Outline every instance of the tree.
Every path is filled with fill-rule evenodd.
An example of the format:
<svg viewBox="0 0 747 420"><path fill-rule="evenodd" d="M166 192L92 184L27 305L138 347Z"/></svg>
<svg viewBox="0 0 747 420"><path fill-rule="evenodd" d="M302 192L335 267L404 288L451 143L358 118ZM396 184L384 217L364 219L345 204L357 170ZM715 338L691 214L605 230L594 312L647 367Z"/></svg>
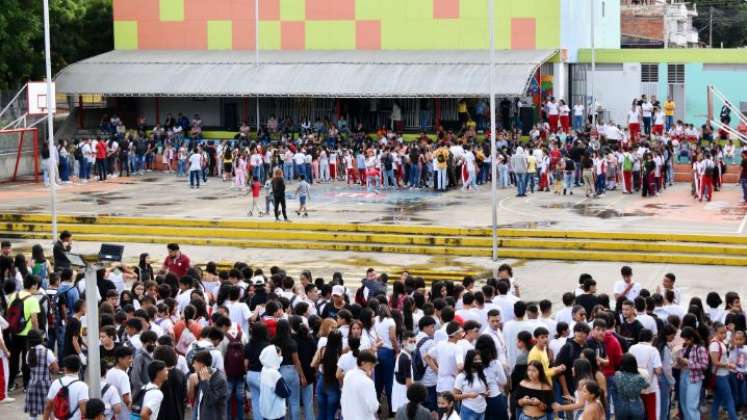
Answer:
<svg viewBox="0 0 747 420"><path fill-rule="evenodd" d="M41 80L45 77L43 19L43 0L0 0L0 90L17 90L28 80ZM66 66L80 60L111 50L113 46L111 0L50 0L51 61L53 75Z"/></svg>
<svg viewBox="0 0 747 420"><path fill-rule="evenodd" d="M704 4L698 3L698 8L699 16L693 19L694 26L700 30L700 40L707 45L709 42L709 25L711 21L710 8L713 7L713 37L712 46L717 49L723 44L723 48L738 48L747 46L747 5L744 1L726 0L719 0L712 2L707 2Z"/></svg>

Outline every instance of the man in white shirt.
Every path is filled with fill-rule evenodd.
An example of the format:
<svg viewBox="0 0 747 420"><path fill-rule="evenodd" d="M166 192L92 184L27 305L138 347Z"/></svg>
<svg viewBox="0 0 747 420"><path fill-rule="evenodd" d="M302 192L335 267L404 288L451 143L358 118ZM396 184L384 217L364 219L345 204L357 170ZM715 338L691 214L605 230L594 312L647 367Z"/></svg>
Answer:
<svg viewBox="0 0 747 420"><path fill-rule="evenodd" d="M478 322L481 322L481 314L480 310L474 307L475 299L475 295L471 292L465 292L462 296L462 309L456 310L456 315L462 318L465 322L470 320Z"/></svg>
<svg viewBox="0 0 747 420"><path fill-rule="evenodd" d="M634 303L637 314L636 315L636 319L642 324L644 328L648 329L653 332L654 335L656 335L658 331L656 320L650 315L646 313L646 301L643 297L639 297L635 299Z"/></svg>
<svg viewBox="0 0 747 420"><path fill-rule="evenodd" d="M243 334L248 335L249 333L249 319L252 314L252 312L245 302L239 302L241 291L240 287L233 285L229 291L228 299L225 303L225 305L228 309L229 313L229 319L240 327Z"/></svg>
<svg viewBox="0 0 747 420"><path fill-rule="evenodd" d="M674 286L676 279L675 275L672 273L666 273L662 280L662 284L657 287L656 292L664 296L667 290L672 290L674 298L670 303L677 305L679 305L681 301L681 296L680 289Z"/></svg>
<svg viewBox="0 0 747 420"><path fill-rule="evenodd" d="M580 100L574 105L573 110L573 129L578 132L583 128L583 124L584 106Z"/></svg>
<svg viewBox="0 0 747 420"><path fill-rule="evenodd" d="M527 305L522 301L517 301L514 305L513 311L515 319L504 323L503 331L507 346L508 362L510 368L513 369L516 363L516 359L518 355L517 339L518 335L521 331L526 331L533 335L534 330L537 325L536 320L524 319L527 309Z"/></svg>
<svg viewBox="0 0 747 420"><path fill-rule="evenodd" d="M164 396L160 388L163 383L168 379L168 371L164 362L156 360L149 364L148 371L150 382L143 387L142 391L144 394L140 411L141 420L153 420L157 419Z"/></svg>
<svg viewBox="0 0 747 420"><path fill-rule="evenodd" d="M436 387L438 380L437 372L433 368L434 365L426 361L425 357L428 353L436 344L434 337L436 323L435 319L429 316L424 316L418 323L419 332L416 338L416 349L421 356L425 367L425 371L419 381L427 390L427 397L424 404L429 410L434 411L437 409L437 394Z"/></svg>
<svg viewBox="0 0 747 420"><path fill-rule="evenodd" d="M89 388L85 382L79 380L78 375L81 365L81 359L76 355L71 355L64 358L63 363L64 376L52 382L46 397L47 402L44 410L43 419L53 418L54 406L54 399L63 386L68 388L68 398L70 413L69 420L79 420L85 416L85 405L88 399Z"/></svg>
<svg viewBox="0 0 747 420"><path fill-rule="evenodd" d="M374 382L371 378L373 374L376 358L371 352L364 350L359 353L357 360L357 367L345 374L342 387L340 404L342 416L346 419L365 420L376 420L379 407L379 402L377 396Z"/></svg>
<svg viewBox="0 0 747 420"><path fill-rule="evenodd" d="M629 348L628 352L633 355L636 359L639 370L644 370L648 372L648 378L649 387L641 391L641 397L643 401L644 407L655 407L655 417L651 415L652 413L646 413L648 418L659 418L660 405L658 399L659 388L657 379L662 371L662 363L659 351L651 345L654 335L652 331L644 328L639 335L639 342Z"/></svg>
<svg viewBox="0 0 747 420"><path fill-rule="evenodd" d="M651 102L644 98L641 108L644 132L647 136L651 134L651 127L653 111L654 108Z"/></svg>
<svg viewBox="0 0 747 420"><path fill-rule="evenodd" d="M497 284L498 295L493 300L493 304L499 307L501 315L504 325L515 318L513 308L514 310L514 304L520 299L508 292L510 287L507 281L499 281Z"/></svg>
<svg viewBox="0 0 747 420"><path fill-rule="evenodd" d="M108 370L106 374L106 382L116 389L120 398L123 403L121 408L121 412L118 418L126 419L130 418L130 413L128 407L131 405L133 396L132 393L130 380L127 371L132 364L133 356L133 350L125 346L119 346L115 352L115 366Z"/></svg>
<svg viewBox="0 0 747 420"><path fill-rule="evenodd" d="M439 393L453 390L454 383L458 370L458 362L457 357L459 353L459 347L457 343L464 335L462 328L457 323L452 321L447 325L446 332L448 336L448 340L439 342L424 356L424 361L429 364L438 375L436 390Z"/></svg>
<svg viewBox="0 0 747 420"><path fill-rule="evenodd" d="M494 309L488 312L488 321L483 331L483 333L491 337L495 343L499 361L503 367L505 373L511 373L508 364L508 357L506 340L501 329L501 315L498 309Z"/></svg>
<svg viewBox="0 0 747 420"><path fill-rule="evenodd" d="M110 420L115 416L120 419L123 404L121 398L117 389L106 381L106 376L108 367L105 363L101 363L101 370L102 374L100 383L101 389L101 399L104 404L105 412L104 412L106 420Z"/></svg>
<svg viewBox="0 0 747 420"><path fill-rule="evenodd" d="M562 299L564 306L564 308L557 312L554 317L555 321L560 322L564 322L570 326L572 322L572 312L575 299L574 293L569 292L563 293Z"/></svg>
<svg viewBox="0 0 747 420"><path fill-rule="evenodd" d="M633 301L639 296L641 288L640 283L634 282L632 277L633 273L632 268L628 266L623 266L621 269L622 280L619 280L614 283L613 290L614 296L616 300L620 300L622 298Z"/></svg>

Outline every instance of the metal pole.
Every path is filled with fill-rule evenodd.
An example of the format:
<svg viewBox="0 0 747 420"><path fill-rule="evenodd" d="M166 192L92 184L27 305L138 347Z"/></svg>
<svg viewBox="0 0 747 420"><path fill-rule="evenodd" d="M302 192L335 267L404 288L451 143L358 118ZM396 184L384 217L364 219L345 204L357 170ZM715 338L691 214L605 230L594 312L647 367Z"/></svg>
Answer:
<svg viewBox="0 0 747 420"><path fill-rule="evenodd" d="M713 37L713 6L710 7L709 16L709 48L712 48L713 44L712 45Z"/></svg>
<svg viewBox="0 0 747 420"><path fill-rule="evenodd" d="M98 303L96 298L97 284L97 267L88 265L85 269L85 280L87 295L86 302L86 320L88 352L87 357L87 371L89 391L90 398L101 398L100 371L99 331Z"/></svg>
<svg viewBox="0 0 747 420"><path fill-rule="evenodd" d="M259 0L255 0L255 63L257 67L257 72L259 71L260 55L259 45L260 31L259 4ZM258 94L256 100L256 112L257 134L257 142L259 139L259 134L261 125L260 120L260 99Z"/></svg>
<svg viewBox="0 0 747 420"><path fill-rule="evenodd" d="M595 0L590 0L591 4L591 22L590 26L591 38L591 67L592 65L591 74L591 101L592 123L592 131L596 129L597 123L597 111L596 107L595 84L596 59L595 46L595 11L594 4Z"/></svg>
<svg viewBox="0 0 747 420"><path fill-rule="evenodd" d="M52 82L50 36L49 7L49 0L43 0L44 35L45 53L46 81L46 91L47 101L46 105L47 113L47 127L49 154L50 158L47 162L51 194L51 211L52 233L52 241L54 242L58 236L56 198L56 188L57 184L55 167L57 162L56 155L53 151L55 146L54 144L53 121L53 113L52 109L55 99L52 95Z"/></svg>
<svg viewBox="0 0 747 420"><path fill-rule="evenodd" d="M498 248L497 225L498 218L497 213L497 162L496 139L496 123L495 72L495 0L489 0L489 13L490 55L489 86L490 94L490 136L491 158L491 192L492 214L492 261L498 262Z"/></svg>

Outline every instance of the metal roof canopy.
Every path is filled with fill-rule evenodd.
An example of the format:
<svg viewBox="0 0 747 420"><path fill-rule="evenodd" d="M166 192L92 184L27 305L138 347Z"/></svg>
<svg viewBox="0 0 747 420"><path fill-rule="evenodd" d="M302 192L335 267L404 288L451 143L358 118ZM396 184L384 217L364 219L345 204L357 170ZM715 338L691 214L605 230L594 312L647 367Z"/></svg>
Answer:
<svg viewBox="0 0 747 420"><path fill-rule="evenodd" d="M109 96L131 96L228 97L237 96L367 98L460 97L483 97L489 95L489 54L488 50L396 51L262 51L259 66L255 63L253 51L116 50L66 66L56 77L57 91L69 94L97 94ZM497 50L496 55L495 75L497 96L523 96L531 79L540 65L553 57L558 50Z"/></svg>

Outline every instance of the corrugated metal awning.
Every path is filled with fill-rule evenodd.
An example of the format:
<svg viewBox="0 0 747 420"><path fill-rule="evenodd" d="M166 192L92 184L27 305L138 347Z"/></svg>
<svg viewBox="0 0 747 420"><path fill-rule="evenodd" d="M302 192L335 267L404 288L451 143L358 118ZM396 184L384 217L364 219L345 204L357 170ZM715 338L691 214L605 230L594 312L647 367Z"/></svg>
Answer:
<svg viewBox="0 0 747 420"><path fill-rule="evenodd" d="M489 95L489 51L263 51L258 66L253 51L184 51L138 50L134 51L113 51L81 61L66 67L56 77L56 91L71 94L98 94L110 96L185 96L192 97L215 96L332 97L480 97ZM531 77L539 66L556 54L557 50L497 50L495 71L497 96L516 96L524 94Z"/></svg>

